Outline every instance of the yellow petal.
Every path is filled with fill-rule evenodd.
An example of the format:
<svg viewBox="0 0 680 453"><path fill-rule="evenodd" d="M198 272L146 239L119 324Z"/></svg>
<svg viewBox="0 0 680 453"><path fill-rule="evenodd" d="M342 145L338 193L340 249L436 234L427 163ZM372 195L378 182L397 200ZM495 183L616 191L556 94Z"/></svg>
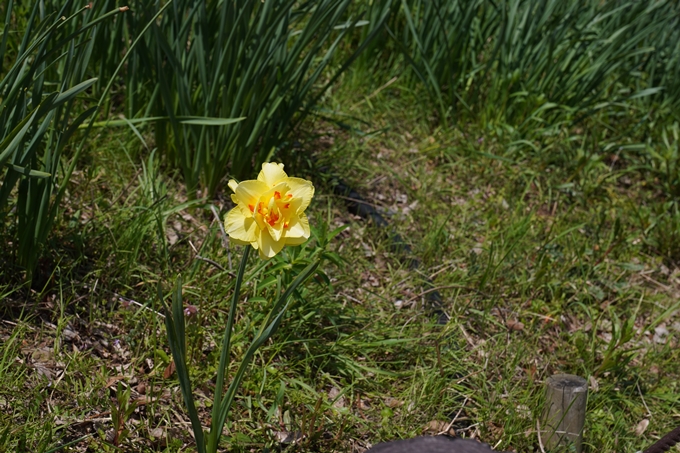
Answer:
<svg viewBox="0 0 680 453"><path fill-rule="evenodd" d="M229 237L230 242L236 245L248 246L253 245L249 242L241 241L232 237Z"/></svg>
<svg viewBox="0 0 680 453"><path fill-rule="evenodd" d="M304 243L308 240L308 238L302 237L298 238L285 238L285 245L296 246L296 245L300 245Z"/></svg>
<svg viewBox="0 0 680 453"><path fill-rule="evenodd" d="M253 212L252 212L248 206L243 203L238 203L237 207L241 212L244 217L249 218L253 218L254 216Z"/></svg>
<svg viewBox="0 0 680 453"><path fill-rule="evenodd" d="M268 190L269 188L262 182L254 180L248 180L242 182L238 185L234 194L239 204L243 203L247 206L256 204L262 194Z"/></svg>
<svg viewBox="0 0 680 453"><path fill-rule="evenodd" d="M232 239L246 243L252 243L257 241L259 228L253 218L246 218L238 207L231 210L225 218L225 230L228 235Z"/></svg>
<svg viewBox="0 0 680 453"><path fill-rule="evenodd" d="M283 170L284 165L280 163L262 163L262 169L258 176L257 180L263 182L267 184L268 188L273 187L288 178L287 174Z"/></svg>
<svg viewBox="0 0 680 453"><path fill-rule="evenodd" d="M260 254L261 259L267 259L271 258L281 251L284 245L284 241L276 241L272 238L267 230L261 231L261 233L258 238L258 242Z"/></svg>
<svg viewBox="0 0 680 453"><path fill-rule="evenodd" d="M241 211L243 215L247 218L253 217L253 213L250 210L247 204L243 202L240 202L238 198L235 194L231 194L231 199L233 203L237 205L237 206ZM253 207L255 206L254 204Z"/></svg>
<svg viewBox="0 0 680 453"><path fill-rule="evenodd" d="M273 187L269 193L269 196L273 196L274 193L278 191L282 195L290 191L290 187L287 185L286 181L282 181L273 186Z"/></svg>
<svg viewBox="0 0 680 453"><path fill-rule="evenodd" d="M273 226L266 224L266 227L270 235L274 241L280 241L283 235L283 222L282 222L277 225Z"/></svg>
<svg viewBox="0 0 680 453"><path fill-rule="evenodd" d="M301 214L298 216L292 216L289 221L288 227L285 232L286 243L289 243L289 240L298 239L303 239L303 243L310 235L310 229L308 219L305 214Z"/></svg>
<svg viewBox="0 0 680 453"><path fill-rule="evenodd" d="M228 187L233 191L235 192L238 185L238 184L234 179L230 179L228 183Z"/></svg>
<svg viewBox="0 0 680 453"><path fill-rule="evenodd" d="M253 214L253 218L256 222L260 230L263 231L267 229L267 224L263 216L255 212L255 214Z"/></svg>
<svg viewBox="0 0 680 453"><path fill-rule="evenodd" d="M296 209L296 212L301 213L308 207L314 194L314 188L311 182L301 178L288 178L286 182L290 189L290 194L292 194L292 200Z"/></svg>

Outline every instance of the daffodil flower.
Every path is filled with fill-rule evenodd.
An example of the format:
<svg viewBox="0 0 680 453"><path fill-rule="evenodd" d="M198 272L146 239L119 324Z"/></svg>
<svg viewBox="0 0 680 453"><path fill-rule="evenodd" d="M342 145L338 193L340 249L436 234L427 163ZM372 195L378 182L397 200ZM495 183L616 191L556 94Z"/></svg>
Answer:
<svg viewBox="0 0 680 453"><path fill-rule="evenodd" d="M238 182L230 180L228 185L235 193L230 197L237 206L228 213L225 219L225 229L232 242L242 245L251 245L258 250L262 259L268 259L274 256L286 245L298 245L304 243L310 236L309 222L304 212L309 205L314 194L314 188L311 182L304 179L289 177L283 170L284 164L264 163L257 179Z"/></svg>

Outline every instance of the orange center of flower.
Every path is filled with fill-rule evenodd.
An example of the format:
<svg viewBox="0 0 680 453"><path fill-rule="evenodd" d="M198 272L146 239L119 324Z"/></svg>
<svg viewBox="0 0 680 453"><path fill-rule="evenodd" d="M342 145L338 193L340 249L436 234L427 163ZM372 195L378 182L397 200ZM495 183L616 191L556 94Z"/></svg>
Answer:
<svg viewBox="0 0 680 453"><path fill-rule="evenodd" d="M292 194L286 194L284 198L279 191L275 191L271 197L266 201L263 200L258 202L256 207L252 205L248 205L251 212L256 213L262 216L262 220L274 228L280 221L284 219L284 214L281 209L286 210L290 208L290 203L282 201L282 197L285 200L290 201L292 197ZM288 223L286 220L283 224L283 228L288 228Z"/></svg>

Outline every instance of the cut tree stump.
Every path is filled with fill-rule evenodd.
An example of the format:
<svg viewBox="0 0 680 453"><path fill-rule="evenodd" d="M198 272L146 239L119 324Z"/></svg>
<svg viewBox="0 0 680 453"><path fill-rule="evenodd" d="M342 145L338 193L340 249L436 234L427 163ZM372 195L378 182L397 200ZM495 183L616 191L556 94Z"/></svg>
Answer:
<svg viewBox="0 0 680 453"><path fill-rule="evenodd" d="M548 378L546 382L546 402L541 429L541 438L546 448L552 452L582 452L583 431L585 420L587 397L587 383L585 379L578 376L566 374L558 374Z"/></svg>

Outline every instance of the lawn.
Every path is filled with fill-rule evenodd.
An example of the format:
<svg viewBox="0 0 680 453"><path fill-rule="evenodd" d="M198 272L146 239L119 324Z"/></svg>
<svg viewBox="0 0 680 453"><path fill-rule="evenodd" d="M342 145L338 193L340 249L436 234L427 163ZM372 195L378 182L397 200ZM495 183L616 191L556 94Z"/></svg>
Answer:
<svg viewBox="0 0 680 453"><path fill-rule="evenodd" d="M236 313L227 383L233 376L275 299L304 264L323 249L328 256L315 276L296 292L277 332L255 353L229 413L218 451L361 452L381 441L442 433L481 440L499 451L544 452L539 435L547 377L560 372L585 377L589 390L584 437L584 452L641 452L680 423L680 159L677 109L652 102L609 106L577 121L561 114L535 120L535 132L510 125L519 108L490 119L491 105L478 114L448 112L432 100L433 87L358 58L290 130L276 125L285 142L272 155L290 174L312 180L316 193L307 211L313 235L305 245L285 248L268 262L251 253ZM71 452L194 452L197 444L166 333L165 318L178 280L185 309L187 362L200 425L210 427L220 349L243 246L231 243L220 226L233 204L227 182L218 169L200 189L178 162L178 152L159 125L151 122L97 120L85 135L85 122L76 134L81 148L66 148L65 158L79 157L32 275L22 264L16 244L22 223L3 216L0 273L0 451ZM110 118L120 118L129 106L113 97ZM357 204L368 206L386 222L357 214ZM325 63L335 71L352 51L341 46L342 57ZM339 181L363 199L337 189ZM241 135L214 138L241 143ZM21 187L8 194L10 201L21 197ZM503 93L490 90L496 103Z"/></svg>

